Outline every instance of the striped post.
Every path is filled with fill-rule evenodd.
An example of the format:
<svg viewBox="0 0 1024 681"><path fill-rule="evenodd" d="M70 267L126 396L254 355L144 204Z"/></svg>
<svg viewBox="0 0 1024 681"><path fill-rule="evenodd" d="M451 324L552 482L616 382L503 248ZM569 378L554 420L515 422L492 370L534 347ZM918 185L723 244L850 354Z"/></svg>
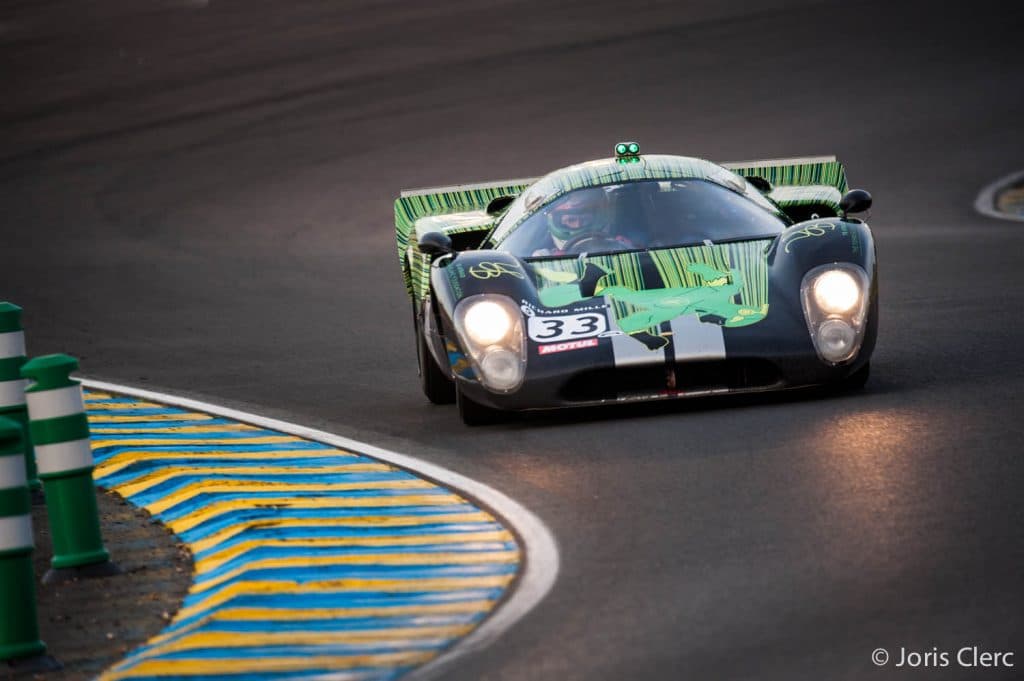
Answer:
<svg viewBox="0 0 1024 681"><path fill-rule="evenodd" d="M35 583L31 556L34 546L30 512L31 504L25 472L22 446L23 438L21 426L12 420L0 418L0 604L0 661L43 655L47 649L39 637L35 598Z"/></svg>
<svg viewBox="0 0 1024 681"><path fill-rule="evenodd" d="M25 363L26 357L24 333L21 324L21 308L9 302L0 302L0 418L8 418L18 423L24 432L24 462L30 489L37 490L42 486L37 477L36 466L30 439L27 432L28 420L24 391L25 383L20 373L21 366Z"/></svg>
<svg viewBox="0 0 1024 681"><path fill-rule="evenodd" d="M44 578L44 583L80 576L99 576L118 572L102 542L94 483L92 479L93 463L89 437L89 430L80 383L70 378L70 373L78 367L78 360L65 354L41 356L28 361L21 369L22 376L34 381L26 390L29 419L29 430L34 444L39 476L43 482L53 547L52 569Z"/></svg>

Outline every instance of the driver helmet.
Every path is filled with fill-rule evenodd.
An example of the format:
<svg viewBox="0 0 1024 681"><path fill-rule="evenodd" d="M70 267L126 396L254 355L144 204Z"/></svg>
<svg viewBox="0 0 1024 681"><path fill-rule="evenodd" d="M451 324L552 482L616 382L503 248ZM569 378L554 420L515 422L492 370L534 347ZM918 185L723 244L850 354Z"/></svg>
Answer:
<svg viewBox="0 0 1024 681"><path fill-rule="evenodd" d="M547 219L551 236L559 248L571 239L582 235L606 232L608 227L608 200L606 192L600 188L590 188L573 191L564 197L547 211Z"/></svg>

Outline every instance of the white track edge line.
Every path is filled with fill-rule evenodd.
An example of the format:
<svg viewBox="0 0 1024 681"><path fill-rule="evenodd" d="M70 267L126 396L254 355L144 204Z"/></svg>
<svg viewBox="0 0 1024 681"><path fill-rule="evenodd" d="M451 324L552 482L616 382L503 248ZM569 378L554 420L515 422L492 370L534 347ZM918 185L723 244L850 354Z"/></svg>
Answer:
<svg viewBox="0 0 1024 681"><path fill-rule="evenodd" d="M988 217L1005 220L1024 222L1024 216L1017 216L1000 212L994 208L995 200L995 195L999 190L1012 183L1024 179L1024 171L1016 171L1000 178L982 188L973 204L976 211Z"/></svg>
<svg viewBox="0 0 1024 681"><path fill-rule="evenodd" d="M96 390L105 390L222 416L355 451L421 474L446 486L465 492L492 510L512 526L524 545L523 571L507 598L474 630L427 664L412 670L402 678L406 681L424 681L438 677L460 658L488 646L543 600L553 586L557 576L560 560L554 536L541 519L516 501L490 486L429 462L324 431L184 397L97 380L78 377L85 387Z"/></svg>

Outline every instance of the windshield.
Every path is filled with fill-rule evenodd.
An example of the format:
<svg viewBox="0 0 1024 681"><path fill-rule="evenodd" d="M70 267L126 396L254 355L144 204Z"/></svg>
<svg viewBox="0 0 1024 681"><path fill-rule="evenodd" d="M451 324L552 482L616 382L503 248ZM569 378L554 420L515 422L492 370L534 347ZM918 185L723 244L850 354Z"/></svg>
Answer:
<svg viewBox="0 0 1024 681"><path fill-rule="evenodd" d="M520 257L534 257L572 253L612 252L642 248L663 247L773 236L781 232L788 224L786 218L758 194L759 202L712 182L694 179L636 181L578 189L567 193L542 208L521 223L496 248Z"/></svg>

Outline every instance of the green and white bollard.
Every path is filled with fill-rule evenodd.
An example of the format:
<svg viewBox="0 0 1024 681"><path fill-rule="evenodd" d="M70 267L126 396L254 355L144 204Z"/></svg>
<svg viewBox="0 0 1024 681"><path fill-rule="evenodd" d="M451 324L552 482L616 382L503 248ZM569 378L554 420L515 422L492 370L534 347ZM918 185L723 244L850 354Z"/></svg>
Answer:
<svg viewBox="0 0 1024 681"><path fill-rule="evenodd" d="M30 490L40 490L41 484L37 477L36 466L28 431L28 417L24 392L25 382L19 371L26 360L24 331L21 325L21 308L9 302L0 302L0 418L7 418L16 421L22 429L24 436L24 458Z"/></svg>
<svg viewBox="0 0 1024 681"><path fill-rule="evenodd" d="M34 381L26 390L29 419L29 430L34 446L38 472L44 488L53 549L52 568L43 578L43 584L81 577L104 576L119 573L102 542L95 489L92 478L93 465L89 429L80 383L70 378L70 373L79 367L75 357L59 354L33 358L21 368L21 376Z"/></svg>
<svg viewBox="0 0 1024 681"><path fill-rule="evenodd" d="M44 655L46 647L39 637L35 597L35 581L31 556L34 546L31 519L31 503L25 473L22 442L23 438L21 426L10 419L0 418L0 604L0 660L7 661Z"/></svg>

